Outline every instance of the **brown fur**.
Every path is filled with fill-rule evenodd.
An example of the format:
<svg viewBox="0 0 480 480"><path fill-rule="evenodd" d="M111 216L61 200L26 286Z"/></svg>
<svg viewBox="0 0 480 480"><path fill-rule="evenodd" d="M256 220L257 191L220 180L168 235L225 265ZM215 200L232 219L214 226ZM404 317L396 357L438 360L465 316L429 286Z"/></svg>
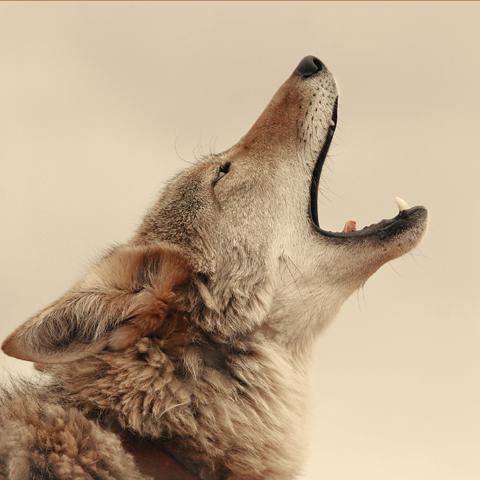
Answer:
<svg viewBox="0 0 480 480"><path fill-rule="evenodd" d="M89 420L78 409L47 400L51 395L28 386L3 398L2 433L0 440L0 478L12 480L39 479L46 480L59 478L84 480L95 478L109 480L113 478L139 480L144 477L138 472L131 455L126 454L117 436L100 427L96 423Z"/></svg>
<svg viewBox="0 0 480 480"><path fill-rule="evenodd" d="M32 386L33 399L14 396L4 403L8 416L4 424L11 431L16 423L36 433L26 441L23 434L6 439L3 448L8 452L5 469L12 478L24 478L17 474L16 454L27 458L20 472L50 467L54 478L98 478L135 478L132 473L113 473L104 465L105 473L89 473L92 465L108 460L109 450L92 457L100 431L113 440L116 428L147 438L169 438L168 442L160 443L149 457L141 447L137 452L137 462L144 462L149 472L148 458L162 456L165 449L179 452L183 462L203 478L222 478L228 470L240 472L242 478L263 478L280 470L282 462L277 459L259 467L256 456L263 450L274 460L284 445L276 443L291 426L278 421L300 401L300 387L297 396L290 394L294 385L285 384L284 372L289 369L282 355L268 350L269 341L260 331L246 339L225 341L206 332L196 322L201 321L205 306L198 302L198 293L193 283L185 284L191 273L183 258L167 247L121 247L102 260L85 279L65 296L21 327L5 341L4 348L9 354L37 361L43 359L38 367L50 377L40 399ZM66 317L82 320L75 310L80 308L94 317L100 312L106 324L93 335L87 324L76 325L76 337L82 338L82 343L74 342L75 361L60 362L62 354L71 359L71 347L62 343L71 336ZM43 445L47 437L48 449L56 452L43 457L40 453L31 459L27 452ZM47 390L56 392L58 403L54 405L46 402ZM88 340L103 349L93 356ZM255 429L244 427L248 417L255 420ZM94 297L95 304L89 299L85 307L83 296ZM116 439L112 452L122 448ZM100 305L99 301L108 301L108 310ZM45 324L52 318L55 329ZM58 308L63 318L53 315ZM257 438L262 429L264 438ZM292 404L284 403L290 396ZM277 399L283 388L285 393ZM294 414L292 421L299 422Z"/></svg>
<svg viewBox="0 0 480 480"><path fill-rule="evenodd" d="M180 254L171 249L157 246L118 247L104 258L86 278L74 287L52 306L46 308L19 328L4 341L2 348L6 354L25 360L44 362L46 356L60 362L70 361L99 351L107 346L113 349L122 349L134 343L136 339L157 329L161 329L173 305L175 287L186 282L189 276L189 268Z"/></svg>
<svg viewBox="0 0 480 480"><path fill-rule="evenodd" d="M202 480L291 480L299 474L305 449L305 396L309 355L315 335L331 320L347 297L386 261L407 252L417 244L425 230L426 210L419 208L403 211L400 221L365 235L334 237L322 234L312 223L310 187L314 178L315 164L328 140L336 119L337 92L332 75L324 66L313 76L296 71L283 85L253 127L238 144L222 154L210 156L174 178L145 217L134 237L125 245L115 248L95 265L86 276L59 299L26 322L5 340L2 349L9 355L34 362L41 373L37 379L22 384L18 379L0 393L0 480L91 480L188 479L184 469Z"/></svg>

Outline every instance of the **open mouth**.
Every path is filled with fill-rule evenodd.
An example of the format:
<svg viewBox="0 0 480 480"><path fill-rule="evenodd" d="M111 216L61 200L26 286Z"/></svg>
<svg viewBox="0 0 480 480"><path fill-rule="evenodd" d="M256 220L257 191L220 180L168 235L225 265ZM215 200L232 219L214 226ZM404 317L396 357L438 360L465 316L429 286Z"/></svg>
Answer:
<svg viewBox="0 0 480 480"><path fill-rule="evenodd" d="M330 123L325 140L317 158L312 174L310 189L310 218L315 229L321 234L328 237L343 238L363 238L372 236L382 239L389 238L398 234L412 226L427 215L424 207L418 206L410 208L408 204L402 199L397 196L396 201L399 209L399 213L394 218L381 220L377 223L357 229L357 224L355 220L348 220L345 224L341 232L328 231L321 228L318 219L318 191L321 174L334 134L337 122L338 112L338 96L333 109Z"/></svg>

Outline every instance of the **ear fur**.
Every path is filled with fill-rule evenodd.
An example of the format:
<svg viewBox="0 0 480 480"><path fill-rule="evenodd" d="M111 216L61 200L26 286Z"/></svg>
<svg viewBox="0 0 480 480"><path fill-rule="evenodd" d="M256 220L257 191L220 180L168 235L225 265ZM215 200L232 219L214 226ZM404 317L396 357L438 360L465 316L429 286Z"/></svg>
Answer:
<svg viewBox="0 0 480 480"><path fill-rule="evenodd" d="M114 349L122 349L134 343L136 339L157 329L174 306L175 289L187 283L192 273L184 257L176 250L163 246L123 246L115 249L105 257L77 284L57 301L43 310L19 327L3 342L2 349L6 354L20 359L43 363L66 363L99 352L107 346Z"/></svg>

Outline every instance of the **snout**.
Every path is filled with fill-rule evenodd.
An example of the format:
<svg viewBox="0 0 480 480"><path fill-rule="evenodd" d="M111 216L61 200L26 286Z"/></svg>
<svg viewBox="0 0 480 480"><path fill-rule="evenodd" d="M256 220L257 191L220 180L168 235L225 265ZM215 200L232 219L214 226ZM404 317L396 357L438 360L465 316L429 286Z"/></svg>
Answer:
<svg viewBox="0 0 480 480"><path fill-rule="evenodd" d="M301 60L289 77L277 92L268 106L241 142L244 147L260 150L263 157L267 155L278 159L280 154L279 150L296 152L300 151L305 160L310 164L316 159L325 142L336 106L337 92L334 77L321 60L315 56L309 55Z"/></svg>
<svg viewBox="0 0 480 480"><path fill-rule="evenodd" d="M312 76L321 72L325 67L323 63L315 56L310 55L303 58L298 65L295 70L296 74L303 78L308 78Z"/></svg>

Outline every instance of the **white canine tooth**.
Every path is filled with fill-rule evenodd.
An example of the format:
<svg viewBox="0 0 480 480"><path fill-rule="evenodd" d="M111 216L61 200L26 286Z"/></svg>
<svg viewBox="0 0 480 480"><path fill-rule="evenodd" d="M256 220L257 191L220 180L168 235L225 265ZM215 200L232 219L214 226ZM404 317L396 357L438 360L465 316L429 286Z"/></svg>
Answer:
<svg viewBox="0 0 480 480"><path fill-rule="evenodd" d="M330 126L333 126L331 127L335 126L335 123L332 118L330 121Z"/></svg>
<svg viewBox="0 0 480 480"><path fill-rule="evenodd" d="M399 197L395 197L395 200L399 209L400 212L406 210L410 208L410 207L407 202L403 199Z"/></svg>

